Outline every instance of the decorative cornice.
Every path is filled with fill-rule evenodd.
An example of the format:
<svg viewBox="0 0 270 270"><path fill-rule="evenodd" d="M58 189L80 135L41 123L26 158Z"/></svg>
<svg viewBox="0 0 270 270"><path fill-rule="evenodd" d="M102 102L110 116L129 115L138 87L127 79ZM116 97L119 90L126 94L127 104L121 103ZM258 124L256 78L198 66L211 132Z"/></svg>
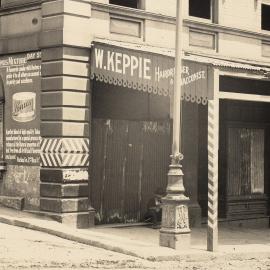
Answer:
<svg viewBox="0 0 270 270"><path fill-rule="evenodd" d="M0 38L0 55L2 55L19 52L34 51L35 51L40 49L39 42L40 38L40 34L39 32L35 32L35 33L24 34L24 35L8 37ZM24 42L27 40L29 42Z"/></svg>
<svg viewBox="0 0 270 270"><path fill-rule="evenodd" d="M33 0L32 2L18 5L14 5L6 7L1 7L0 10L0 16L6 15L19 13L32 10L40 9L41 7L41 0Z"/></svg>

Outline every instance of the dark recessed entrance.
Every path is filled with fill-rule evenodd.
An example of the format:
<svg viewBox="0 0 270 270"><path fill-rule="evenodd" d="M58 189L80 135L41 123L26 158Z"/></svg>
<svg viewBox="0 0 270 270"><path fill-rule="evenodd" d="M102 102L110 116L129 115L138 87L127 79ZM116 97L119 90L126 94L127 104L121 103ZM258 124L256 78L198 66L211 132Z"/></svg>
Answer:
<svg viewBox="0 0 270 270"><path fill-rule="evenodd" d="M219 100L219 117L219 210L219 218L229 220L256 221L260 218L268 225L270 187L269 183L270 169L270 104L266 102L256 102L252 101L253 96L260 97L260 95L269 96L270 92L270 81L241 78L226 76L220 76L220 91L227 92L227 99L230 93L237 99L237 95L246 94L240 98L248 98L249 101L222 99ZM203 216L207 217L207 113L207 109L204 107L200 114L199 163L199 190L198 194Z"/></svg>
<svg viewBox="0 0 270 270"><path fill-rule="evenodd" d="M263 103L236 101L227 100L220 103L220 143L219 166L219 185L220 207L220 215L231 220L236 219L248 219L266 216L268 211L267 202L269 195L269 138L270 140L269 126L270 122L268 117L270 112L270 105Z"/></svg>
<svg viewBox="0 0 270 270"><path fill-rule="evenodd" d="M125 88L102 83L94 82L92 106L92 154L90 188L91 192L90 196L92 204L96 211L96 224L113 223L126 223L143 221L149 207L149 203L154 197L155 192L165 192L167 181L167 174L171 147L170 132L171 126L169 116L169 97L162 97Z"/></svg>
<svg viewBox="0 0 270 270"><path fill-rule="evenodd" d="M248 95L249 101L220 100L220 136L219 173L220 215L230 220L239 219L249 219L268 216L269 209L268 205L269 191L270 133L270 121L269 117L270 109L270 104L265 102L252 102L254 95L260 96L260 95L269 96L270 82L267 80L259 80L224 76L220 76L220 91ZM261 101L264 101L263 96L261 96Z"/></svg>

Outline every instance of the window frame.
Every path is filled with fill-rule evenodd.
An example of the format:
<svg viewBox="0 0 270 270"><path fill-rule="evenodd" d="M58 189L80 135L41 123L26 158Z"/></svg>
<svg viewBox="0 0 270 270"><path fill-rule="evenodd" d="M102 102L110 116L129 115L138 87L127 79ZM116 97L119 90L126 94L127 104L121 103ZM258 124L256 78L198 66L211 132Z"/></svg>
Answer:
<svg viewBox="0 0 270 270"><path fill-rule="evenodd" d="M269 24L269 29L267 29L263 28L263 13L262 15L263 11L263 6L268 7L269 9L269 16L270 14L270 3L268 3L262 2L261 5L261 15L260 13L261 17L261 29L262 31L266 31L269 32L270 30L270 21Z"/></svg>
<svg viewBox="0 0 270 270"><path fill-rule="evenodd" d="M138 9L142 9L142 0L133 0L137 2L137 7L135 8L136 7L131 7L124 5L110 3L110 0L109 1L109 5L111 5L127 8ZM123 1L124 3L124 0Z"/></svg>
<svg viewBox="0 0 270 270"><path fill-rule="evenodd" d="M218 4L217 2L219 1L211 0L210 1L210 18L204 18L196 16L190 15L190 11L189 6L190 8L190 1L192 0L189 0L188 3L187 11L188 17L194 19L198 21L205 22L213 22L217 23L217 16L218 10L217 6Z"/></svg>

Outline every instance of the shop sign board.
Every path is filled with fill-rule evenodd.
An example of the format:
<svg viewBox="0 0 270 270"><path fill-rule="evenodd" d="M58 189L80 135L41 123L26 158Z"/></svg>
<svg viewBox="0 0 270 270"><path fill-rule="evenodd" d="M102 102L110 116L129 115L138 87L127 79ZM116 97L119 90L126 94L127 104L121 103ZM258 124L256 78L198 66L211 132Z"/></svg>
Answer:
<svg viewBox="0 0 270 270"><path fill-rule="evenodd" d="M40 134L40 99L41 77L41 51L27 53L16 54L0 57L0 75L2 82L2 86L4 90L4 133L5 161L11 165L17 165L40 166L40 143L41 139Z"/></svg>
<svg viewBox="0 0 270 270"><path fill-rule="evenodd" d="M136 89L140 91L167 96L172 94L174 86L175 66L175 62L174 57L119 47L101 43L94 43L91 60L91 79L120 86ZM206 103L209 96L208 81L208 68L206 64L198 63L187 61L183 61L182 74L181 82L183 87L182 92L182 97L193 102Z"/></svg>

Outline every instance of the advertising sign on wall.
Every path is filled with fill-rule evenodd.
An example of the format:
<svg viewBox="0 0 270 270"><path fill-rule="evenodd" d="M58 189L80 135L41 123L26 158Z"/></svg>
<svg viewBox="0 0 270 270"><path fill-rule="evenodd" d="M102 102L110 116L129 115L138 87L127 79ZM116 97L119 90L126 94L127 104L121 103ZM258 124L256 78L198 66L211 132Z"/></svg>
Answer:
<svg viewBox="0 0 270 270"><path fill-rule="evenodd" d="M32 53L17 54L1 57L0 58L0 75L2 79L4 91L4 119L5 159L7 164L16 165L27 165L38 166L40 163L40 115L39 110L40 106L41 70L41 52L30 52Z"/></svg>
<svg viewBox="0 0 270 270"><path fill-rule="evenodd" d="M134 50L95 42L92 50L91 63L91 78L101 82L112 84L129 88L152 94L162 95L165 96L172 95L174 88L175 65L175 61L174 57L141 51ZM182 75L181 80L182 86L182 98L189 101L206 104L208 98L210 98L212 94L208 85L208 66L202 63L193 62L184 60L182 68Z"/></svg>

